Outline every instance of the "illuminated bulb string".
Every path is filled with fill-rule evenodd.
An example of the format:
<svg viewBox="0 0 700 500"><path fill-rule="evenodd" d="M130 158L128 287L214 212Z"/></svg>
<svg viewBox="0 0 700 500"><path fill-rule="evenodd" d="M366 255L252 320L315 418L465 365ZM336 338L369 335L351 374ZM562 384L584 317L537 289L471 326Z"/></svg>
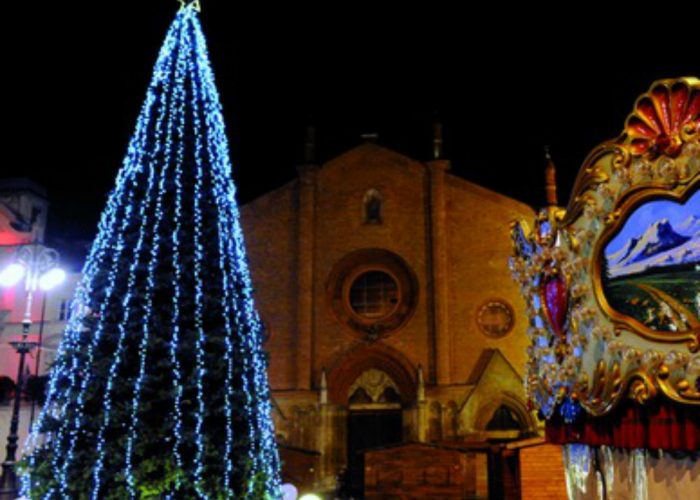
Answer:
<svg viewBox="0 0 700 500"><path fill-rule="evenodd" d="M238 317L237 325L249 325L250 329L243 339L247 346L243 350L242 358L248 375L253 371L251 379L244 377L244 382L248 404L246 408L250 425L250 438L257 450L252 457L256 472L260 473L266 478L268 491L278 491L279 481L275 471L279 469L279 461L272 422L269 416L271 414L270 395L267 377L267 368L262 348L262 326L253 301L253 291L245 251L245 246L235 196L235 188L231 179L231 166L228 153L228 147L220 101L207 55L207 51L203 33L197 24L197 36L199 64L207 100L207 116L209 120L209 131L212 135L209 143L215 146L211 164L217 166L214 170L221 180L217 185L221 188L222 212L224 223L228 228L227 255L232 256L231 271L234 275L233 284L238 283L243 286L235 293L240 298L233 303Z"/></svg>
<svg viewBox="0 0 700 500"><path fill-rule="evenodd" d="M153 311L153 291L156 285L154 277L156 263L159 259L161 222L164 217L163 208L163 199L165 195L165 182L172 159L173 145L172 137L175 124L176 111L183 112L182 108L177 107L181 92L176 92L183 85L183 75L178 72L182 69L180 63L181 58L178 54L175 76L175 91L171 97L168 109L168 120L164 151L164 160L159 181L155 210L155 222L153 228L153 237L151 243L150 259L147 271L143 326L141 341L139 347L139 372L134 388L131 409L129 432L127 442L125 475L127 480L130 497L136 497L135 481L132 460L134 443L137 438L137 429L139 421L138 409L140 405L141 394L146 372L146 365L150 335L150 324ZM167 101L167 89L164 89L163 95ZM183 138L179 136L179 141L181 144ZM163 141L157 139L157 144ZM165 101L162 105L165 109Z"/></svg>
<svg viewBox="0 0 700 500"><path fill-rule="evenodd" d="M51 460L53 472L59 480L62 495L65 496L66 469L72 460L77 431L80 427L80 412L74 410L82 407L84 394L90 379L94 349L101 336L101 322L92 333L93 340L89 345L85 364L80 364L81 356L66 357L66 353L76 349L80 335L85 335L83 323L86 314L92 314L89 309L90 297L94 292L92 285L96 275L105 265L105 259L110 259L111 263L103 304L105 308L113 292L119 258L124 250L123 233L131 219L135 182L134 177L146 146L146 130L155 100L154 83L149 90L138 121L136 131L129 145L122 170L118 174L116 186L109 198L98 227L98 235L92 247L83 270L83 277L77 288L74 302L76 310L70 320L57 353L57 364L53 368L48 387L46 403L28 439L25 451L28 455L30 468L37 466L33 452L40 442L40 431L49 417L60 418L72 408L77 418L68 426L62 426L52 438L53 446L60 449L68 433L70 440L69 448L62 453L54 453ZM161 68L167 59L163 56L175 45L173 37L176 31L174 25L169 32L154 73L154 82L158 81L162 74ZM27 474L22 477L22 487L25 492L31 489L31 475ZM70 380L69 386L62 395L56 384L66 377ZM50 499L56 491L52 487L47 494ZM75 392L79 381L80 387L76 402ZM58 401L60 395L64 401L61 405ZM60 465L61 458L65 462Z"/></svg>
<svg viewBox="0 0 700 500"><path fill-rule="evenodd" d="M155 145L155 151L149 151L147 140L148 136L147 129L142 131L141 149L142 153L138 157L139 163L132 165L134 172L134 185L139 181L137 175L146 172L143 164L148 162L148 183L147 194L141 201L138 212L129 211L136 215L136 219L141 221L138 241L133 253L132 265L129 270L127 291L121 302L124 307L124 316L119 326L119 339L109 372L103 406L103 417L97 439L98 460L93 471L95 486L92 497L97 498L100 488L100 475L105 456L104 442L102 437L111 417L112 400L111 393L117 371L121 362L124 341L127 335L126 324L129 320L132 310L129 306L134 286L135 272L140 262L140 254L149 220L147 209L153 187L155 171L152 158L156 155L160 146L160 141L156 140ZM157 115L156 138L160 138L160 132L166 115L164 106L169 82L168 75L172 67L171 54L176 45L177 38L168 36L167 50L161 53L161 64L158 64L154 84L151 88L155 93L156 86L163 86L163 91L159 98L154 102L159 110ZM117 278L119 269L115 266L111 269L109 297L101 303L100 318L105 314L111 301L114 282ZM105 324L99 321L96 334L91 346L94 350L101 338ZM71 453L64 467L69 467L73 458L72 453L76 441L74 437L71 443ZM84 394L89 380L81 388L81 398ZM122 229L122 234L126 229L126 224ZM125 246L122 239L120 247ZM127 481L129 476L127 472Z"/></svg>
<svg viewBox="0 0 700 500"><path fill-rule="evenodd" d="M214 167L216 199L221 201L221 224L229 229L220 234L228 234L226 255L230 261L230 270L234 279L228 282L232 285L239 284L240 289L232 291L232 295L239 298L232 303L236 311L237 319L236 324L250 326L243 339L246 345L241 354L242 361L246 366L243 381L248 403L246 407L248 412L249 436L255 448L252 458L255 471L266 478L266 490L279 492L279 461L272 422L269 417L271 413L270 395L267 377L267 368L262 346L262 326L254 304L252 284L247 262L244 242L237 205L235 201L235 187L231 179L231 167L223 117L205 40L201 27L197 21L194 25L197 44L197 64L207 119L209 138L208 142L210 162Z"/></svg>
<svg viewBox="0 0 700 500"><path fill-rule="evenodd" d="M225 213L226 201L222 196L222 187L226 182L226 178L220 176L220 162L215 161L215 150L213 146L219 138L215 132L218 121L214 119L208 123L207 131L207 154L213 166L211 174L214 178L214 199L218 211L220 215L217 220L218 238L219 268L222 277L223 303L223 317L225 330L227 334L225 340L225 360L226 364L225 397L226 438L225 451L225 466L224 487L226 491L230 491L231 476L233 472L233 463L232 459L234 435L233 430L233 416L231 396L233 391L234 363L234 342L231 336L233 332L231 320L231 311L232 297L229 276L233 271L230 266L228 248L228 221ZM216 117L217 109L212 110L207 97L205 85L201 82L212 82L203 77L201 69L203 61L198 61L195 67L190 67L190 77L200 82L196 89L195 102L201 101L204 109L205 116ZM195 113L200 111L198 104ZM200 49L196 53L201 54Z"/></svg>
<svg viewBox="0 0 700 500"><path fill-rule="evenodd" d="M104 435L110 422L113 402L112 391L122 361L125 341L130 333L127 326L136 307L131 302L135 292L136 274L140 264L142 250L151 224L158 224L157 220L162 216L157 207L154 215L150 212L153 193L158 169L164 177L167 163L159 169L157 163L157 159L162 147L168 147L169 139L163 139L163 126L167 117L169 91L171 76L173 49L166 51L166 63L160 82L162 88L158 105L159 111L155 129L155 137L150 143L154 147L145 155L144 162L148 164L148 176L146 193L139 205L139 218L140 222L139 233L127 280L127 290L122 300L123 310L123 317L118 326L119 335L117 345L109 371L103 404L103 416L97 437L97 446L98 458L93 470L93 491L91 496L95 500L99 498L102 472L106 455ZM134 496L133 481L131 470L131 450L132 442L127 441L125 472L130 494ZM142 322L146 337L151 313L150 308L146 305ZM139 392L140 379L135 382L135 393ZM148 295L151 283L146 281L146 294ZM149 267L155 264L153 257ZM131 413L137 412L139 408L134 408ZM150 221L153 215L154 222Z"/></svg>
<svg viewBox="0 0 700 500"><path fill-rule="evenodd" d="M250 438L253 448L251 458L254 468L252 474L259 473L266 479L266 491L279 491L279 461L271 418L270 396L265 360L262 347L262 327L253 301L251 280L246 258L244 241L235 196L235 188L231 178L231 169L224 123L220 102L209 60L203 32L196 18L193 27L195 32L197 63L209 137L209 157L215 179L215 191L221 194L215 198L222 200L220 214L222 226L228 229L220 234L226 235L226 255L230 261L229 266L232 277L227 284L239 286L230 293L234 298L232 304L237 318L235 324L245 329L240 350L240 360L244 367L243 385L247 401L245 406Z"/></svg>
<svg viewBox="0 0 700 500"><path fill-rule="evenodd" d="M195 149L194 147L195 169L194 200L194 232L193 236L194 244L195 311L196 347L196 369L197 401L198 411L196 417L195 435L197 436L197 446L195 476L197 492L204 497L201 487L203 479L205 446L202 433L204 422L205 408L203 383L205 375L204 358L204 352L205 334L203 324L203 303L204 297L202 271L202 263L204 259L201 232L202 219L201 204L204 172L203 171L201 128L197 98L195 94L191 102L194 125ZM186 48L191 48L191 38L187 28L185 32ZM191 79L192 61L188 58L188 68Z"/></svg>
<svg viewBox="0 0 700 500"><path fill-rule="evenodd" d="M154 188L156 172L153 165L149 165L148 185L146 195L139 205L139 215L142 222L137 243L134 252L134 258L129 269L126 293L122 299L123 317L119 324L118 329L119 334L116 349L110 365L103 402L102 417L100 427L96 438L98 458L93 470L93 490L91 496L93 500L99 499L102 478L101 477L106 456L106 447L105 433L111 419L111 413L113 405L112 393L123 356L126 338L129 333L127 326L130 320L133 309L132 298L134 294L136 281L136 272L141 262L140 260L145 238L147 225L151 223L147 207ZM128 471L130 465L127 460L126 467ZM145 323L149 318L144 318ZM159 119L159 127L162 120ZM131 480L127 475L127 481Z"/></svg>
<svg viewBox="0 0 700 500"><path fill-rule="evenodd" d="M158 458L176 468L175 481L160 487L159 494L167 499L195 495L200 498L280 496L279 459L274 437L266 362L262 347L262 325L256 311L237 205L222 111L201 26L193 3L183 7L170 27L154 69L153 77L122 167L104 211L76 293L77 310L66 329L49 382L47 400L25 448L27 468L22 478L22 495L33 498L103 497L108 491L136 499L145 488L141 442L154 441L144 413L146 387L158 376L169 377L163 432L157 434ZM210 342L223 350L223 366L208 352ZM220 290L220 298L206 295L209 289ZM208 372L206 368L216 365L218 372ZM223 399L211 391L224 390ZM155 351L157 341L166 348Z"/></svg>
<svg viewBox="0 0 700 500"><path fill-rule="evenodd" d="M171 240L173 251L172 259L173 277L171 283L173 292L171 328L172 334L169 352L172 370L173 393L173 432L174 436L173 453L177 466L182 470L184 466L181 453L183 421L182 408L182 368L178 356L178 351L180 344L180 305L182 273L180 249L180 237L182 230L182 203L183 191L182 178L183 174L185 123L185 93L183 80L187 72L187 62L184 56L184 51L180 50L178 54L177 65L177 79L175 87L177 110L177 136L179 140L176 154L174 183L175 187L174 228ZM181 482L179 477L176 481L176 488L180 487Z"/></svg>

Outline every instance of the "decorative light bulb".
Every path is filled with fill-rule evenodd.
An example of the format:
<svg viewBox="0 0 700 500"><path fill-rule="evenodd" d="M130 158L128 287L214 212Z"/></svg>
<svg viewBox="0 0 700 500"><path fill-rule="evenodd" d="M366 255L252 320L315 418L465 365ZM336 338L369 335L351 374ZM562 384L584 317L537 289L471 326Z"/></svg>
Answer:
<svg viewBox="0 0 700 500"><path fill-rule="evenodd" d="M18 283L24 276L26 271L25 267L18 263L13 263L4 269L0 274L0 286L5 287L11 287Z"/></svg>
<svg viewBox="0 0 700 500"><path fill-rule="evenodd" d="M47 291L52 289L58 286L64 282L66 278L66 272L59 268L54 268L42 275L39 280L39 288L42 290Z"/></svg>

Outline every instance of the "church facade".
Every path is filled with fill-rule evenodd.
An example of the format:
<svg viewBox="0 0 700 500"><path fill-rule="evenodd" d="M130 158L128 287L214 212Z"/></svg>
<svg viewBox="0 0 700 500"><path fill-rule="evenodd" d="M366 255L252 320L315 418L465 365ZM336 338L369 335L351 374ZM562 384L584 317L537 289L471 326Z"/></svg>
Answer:
<svg viewBox="0 0 700 500"><path fill-rule="evenodd" d="M513 219L533 217L532 208L451 174L448 160L417 161L368 141L321 165L311 161L299 168L297 179L241 207L241 217L259 310L266 327L275 424L284 464L285 479L309 491L332 491L341 480L353 491L361 491L364 481L363 451L411 444L429 445L428 450L516 439L537 434L541 426L527 405L522 383L527 347L525 304L506 266L511 249L508 227ZM60 289L49 294L45 312L32 310L36 322L44 324L40 373L44 373L52 360L79 273L74 273ZM3 289L0 334L4 344L18 335L24 306L23 295ZM8 225L14 218L0 210L3 260L7 264L21 245L42 240L42 235L21 234ZM470 492L486 491L486 456L480 464L470 462L467 481ZM2 200L46 202L21 186L7 185ZM16 378L16 357L6 346L2 352L2 376ZM42 232L45 225L42 218L35 226ZM4 417L10 407L0 405ZM25 235L24 241L7 239ZM22 436L28 419L23 417Z"/></svg>
<svg viewBox="0 0 700 500"><path fill-rule="evenodd" d="M363 480L362 451L407 443L474 443L531 436L538 432L537 418L527 407L522 384L526 358L528 321L524 313L524 301L510 277L507 264L511 246L508 228L512 219L533 214L531 207L450 174L448 160L416 161L369 141L319 166L311 162L299 168L298 179L241 207L242 219L259 310L268 332L266 347L270 357L269 375L274 397L274 417L287 480L320 490L333 488L338 478L358 488Z"/></svg>

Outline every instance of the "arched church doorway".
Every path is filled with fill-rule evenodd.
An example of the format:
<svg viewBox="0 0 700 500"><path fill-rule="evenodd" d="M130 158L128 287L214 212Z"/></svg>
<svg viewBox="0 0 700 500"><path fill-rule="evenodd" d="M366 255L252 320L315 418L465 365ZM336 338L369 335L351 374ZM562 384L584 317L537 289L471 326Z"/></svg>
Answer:
<svg viewBox="0 0 700 500"><path fill-rule="evenodd" d="M348 490L355 498L362 497L364 481L364 451L402 442L402 432L403 426L401 396L399 388L395 381L384 371L372 368L363 372L351 386L348 393L347 450L347 474Z"/></svg>
<svg viewBox="0 0 700 500"><path fill-rule="evenodd" d="M526 407L515 398L508 394L502 394L500 398L493 401L483 409L479 419L485 440L498 446L493 446L488 455L488 473L489 491L491 495L497 498L519 498L520 481L519 476L520 465L518 452L502 445L520 439L529 435L533 425L532 417L528 415Z"/></svg>

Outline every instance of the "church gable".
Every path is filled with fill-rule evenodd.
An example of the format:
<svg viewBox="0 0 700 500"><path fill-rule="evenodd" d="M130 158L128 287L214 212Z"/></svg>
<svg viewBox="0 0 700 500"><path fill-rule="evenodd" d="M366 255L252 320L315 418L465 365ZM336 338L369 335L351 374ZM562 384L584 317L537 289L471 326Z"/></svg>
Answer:
<svg viewBox="0 0 700 500"><path fill-rule="evenodd" d="M366 142L328 161L320 169L325 174L332 175L337 171L354 175L362 174L375 172L388 169L390 173L411 173L415 175L423 175L425 168L423 164L404 155L371 142Z"/></svg>
<svg viewBox="0 0 700 500"><path fill-rule="evenodd" d="M498 349L484 349L474 367L467 383L473 388L461 404L459 422L460 428L465 435L475 435L483 437L494 431L492 422L499 420L497 424L511 420L519 429L519 433L527 433L536 431L536 423L532 414L527 409L522 393L522 380L515 369Z"/></svg>

